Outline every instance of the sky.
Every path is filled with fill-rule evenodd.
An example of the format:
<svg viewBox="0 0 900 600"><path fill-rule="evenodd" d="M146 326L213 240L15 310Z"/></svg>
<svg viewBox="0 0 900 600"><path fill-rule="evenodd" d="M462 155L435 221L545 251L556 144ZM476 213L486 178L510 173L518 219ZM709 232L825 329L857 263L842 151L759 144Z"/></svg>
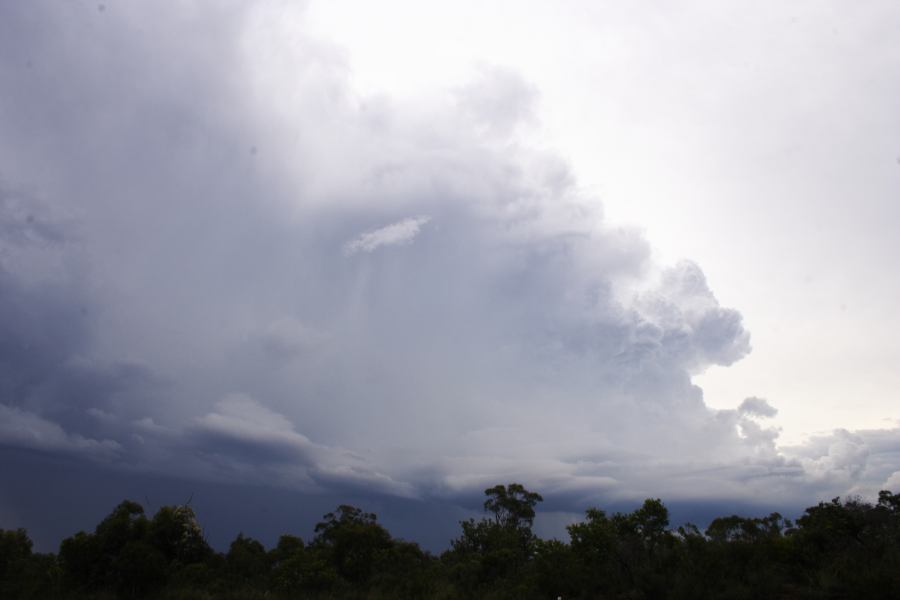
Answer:
<svg viewBox="0 0 900 600"><path fill-rule="evenodd" d="M781 510L787 514L832 496L900 489L900 325L895 317L900 285L896 272L900 132L900 9L894 3L606 2L189 2L77 2L0 3L0 481L0 528L27 527L40 548L53 550L61 537L92 526L124 496L152 507L191 499L211 541L222 548L240 529L269 543L291 528L307 536L316 519L342 501L376 511L391 530L435 549L447 544L461 518L478 515L484 488L515 480L545 496L538 532L557 536L589 506L624 508L660 496L680 519Z"/></svg>

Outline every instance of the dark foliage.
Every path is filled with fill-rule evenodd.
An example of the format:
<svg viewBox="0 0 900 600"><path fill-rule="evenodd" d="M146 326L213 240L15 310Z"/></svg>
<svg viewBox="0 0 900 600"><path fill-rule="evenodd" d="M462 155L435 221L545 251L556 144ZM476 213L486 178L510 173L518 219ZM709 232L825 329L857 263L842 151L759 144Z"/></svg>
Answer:
<svg viewBox="0 0 900 600"><path fill-rule="evenodd" d="M648 499L635 512L609 514L595 507L587 510L584 521L568 526L569 542L539 539L531 530L540 496L515 483L486 489L485 518L461 522L461 534L439 558L421 550L416 544L393 538L372 514L345 504L323 517L309 543L294 535L283 535L273 550L240 533L223 555L210 548L190 506L166 506L149 519L139 504L124 500L90 533L80 532L62 541L58 555L34 553L25 530L0 530L0 599L131 599L188 600L276 598L527 599L535 598L608 599L900 598L900 496L884 490L874 505L855 498L830 500L807 509L794 524L777 513L755 519L735 515L714 519L704 533L692 524L670 529L668 510L659 499Z"/></svg>

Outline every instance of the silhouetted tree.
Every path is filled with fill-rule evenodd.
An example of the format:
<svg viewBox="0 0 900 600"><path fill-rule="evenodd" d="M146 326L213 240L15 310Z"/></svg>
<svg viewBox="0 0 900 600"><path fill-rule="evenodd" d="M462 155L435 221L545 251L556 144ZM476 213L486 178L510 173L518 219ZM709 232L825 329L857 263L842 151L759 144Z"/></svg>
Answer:
<svg viewBox="0 0 900 600"><path fill-rule="evenodd" d="M234 585L245 586L258 585L267 578L269 567L269 557L263 545L258 541L240 533L231 543L225 557L227 574Z"/></svg>
<svg viewBox="0 0 900 600"><path fill-rule="evenodd" d="M390 534L378 524L376 515L348 505L340 505L335 512L324 515L323 520L315 526L316 536L311 544L315 550L324 554L339 576L350 583L359 585L367 583L373 574L375 565L380 553L390 549L392 542Z"/></svg>
<svg viewBox="0 0 900 600"><path fill-rule="evenodd" d="M125 500L88 533L79 532L61 542L59 555L34 553L25 530L0 530L0 600L210 599L367 598L518 599L563 598L668 599L839 598L900 599L900 496L883 490L874 504L857 498L835 499L807 508L795 525L776 512L763 517L726 516L713 519L704 533L689 523L671 531L667 507L658 499L648 499L632 512L609 514L598 508L587 509L584 521L568 526L569 542L539 539L531 530L540 496L515 483L485 489L485 518L461 522L461 532L439 561L412 543L392 538L372 514L346 504L325 515L309 545L297 536L284 535L268 553L261 543L240 533L224 555L209 548L193 511L187 506L163 507L149 520L139 504Z"/></svg>
<svg viewBox="0 0 900 600"><path fill-rule="evenodd" d="M532 526L535 515L535 505L543 500L540 494L526 490L521 484L512 483L506 486L499 485L486 489L484 493L488 497L484 504L485 511L492 513L496 524L506 527L515 528L528 528Z"/></svg>
<svg viewBox="0 0 900 600"><path fill-rule="evenodd" d="M490 519L461 521L462 536L451 542L451 549L444 557L444 561L451 567L451 577L460 590L483 590L492 584L495 589L504 590L503 595L522 598L528 585L526 570L535 550L536 538L531 530L535 513L534 506L543 499L539 494L527 491L521 484L513 483L507 486L499 485L485 489L484 510L494 516Z"/></svg>
<svg viewBox="0 0 900 600"><path fill-rule="evenodd" d="M148 523L142 506L132 501L125 500L115 507L112 512L97 525L93 534L79 532L61 543L59 557L64 579L69 586L79 591L95 591L105 589L120 589L124 577L119 569L131 570L132 566L125 561L118 560L121 553L129 543L141 541L147 534ZM134 594L142 592L135 587Z"/></svg>
<svg viewBox="0 0 900 600"><path fill-rule="evenodd" d="M205 539L200 525L192 508L186 505L178 506L164 506L159 509L149 524L149 537L151 542L164 556L167 562L173 563L175 567L202 562L209 558L212 551Z"/></svg>
<svg viewBox="0 0 900 600"><path fill-rule="evenodd" d="M10 530L9 531L0 529L0 597L4 598L18 596L24 583L22 576L27 569L28 564L32 557L32 542L24 529Z"/></svg>

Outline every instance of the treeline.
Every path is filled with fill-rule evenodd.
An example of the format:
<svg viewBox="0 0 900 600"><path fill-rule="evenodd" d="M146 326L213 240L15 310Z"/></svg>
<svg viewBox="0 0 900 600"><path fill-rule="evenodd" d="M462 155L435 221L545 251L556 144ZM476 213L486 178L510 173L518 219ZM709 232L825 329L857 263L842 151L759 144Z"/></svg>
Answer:
<svg viewBox="0 0 900 600"><path fill-rule="evenodd" d="M583 522L568 526L569 542L539 539L532 531L535 507L543 498L517 484L486 489L485 518L461 522L461 534L440 557L421 550L416 544L393 538L372 514L344 504L323 517L310 541L284 534L270 551L253 538L239 534L224 554L208 546L191 506L166 506L149 518L139 504L124 500L90 533L80 532L62 541L58 554L34 553L25 530L0 530L0 599L147 599L430 598L536 599L541 598L691 599L796 598L900 598L900 495L882 491L875 505L856 499L836 499L808 508L795 524L776 513L761 518L717 517L704 532L691 525L670 529L668 512L661 500L649 499L634 512L609 514L592 507Z"/></svg>

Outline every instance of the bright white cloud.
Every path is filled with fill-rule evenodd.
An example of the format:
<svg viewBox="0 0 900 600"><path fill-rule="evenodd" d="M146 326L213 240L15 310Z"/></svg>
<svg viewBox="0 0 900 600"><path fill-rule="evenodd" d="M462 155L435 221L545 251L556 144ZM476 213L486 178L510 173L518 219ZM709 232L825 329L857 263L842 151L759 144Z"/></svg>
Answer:
<svg viewBox="0 0 900 600"><path fill-rule="evenodd" d="M351 256L359 252L371 253L380 247L410 244L419 233L422 226L430 221L430 217L421 216L412 218L407 218L395 223L362 234L345 245L345 254Z"/></svg>

